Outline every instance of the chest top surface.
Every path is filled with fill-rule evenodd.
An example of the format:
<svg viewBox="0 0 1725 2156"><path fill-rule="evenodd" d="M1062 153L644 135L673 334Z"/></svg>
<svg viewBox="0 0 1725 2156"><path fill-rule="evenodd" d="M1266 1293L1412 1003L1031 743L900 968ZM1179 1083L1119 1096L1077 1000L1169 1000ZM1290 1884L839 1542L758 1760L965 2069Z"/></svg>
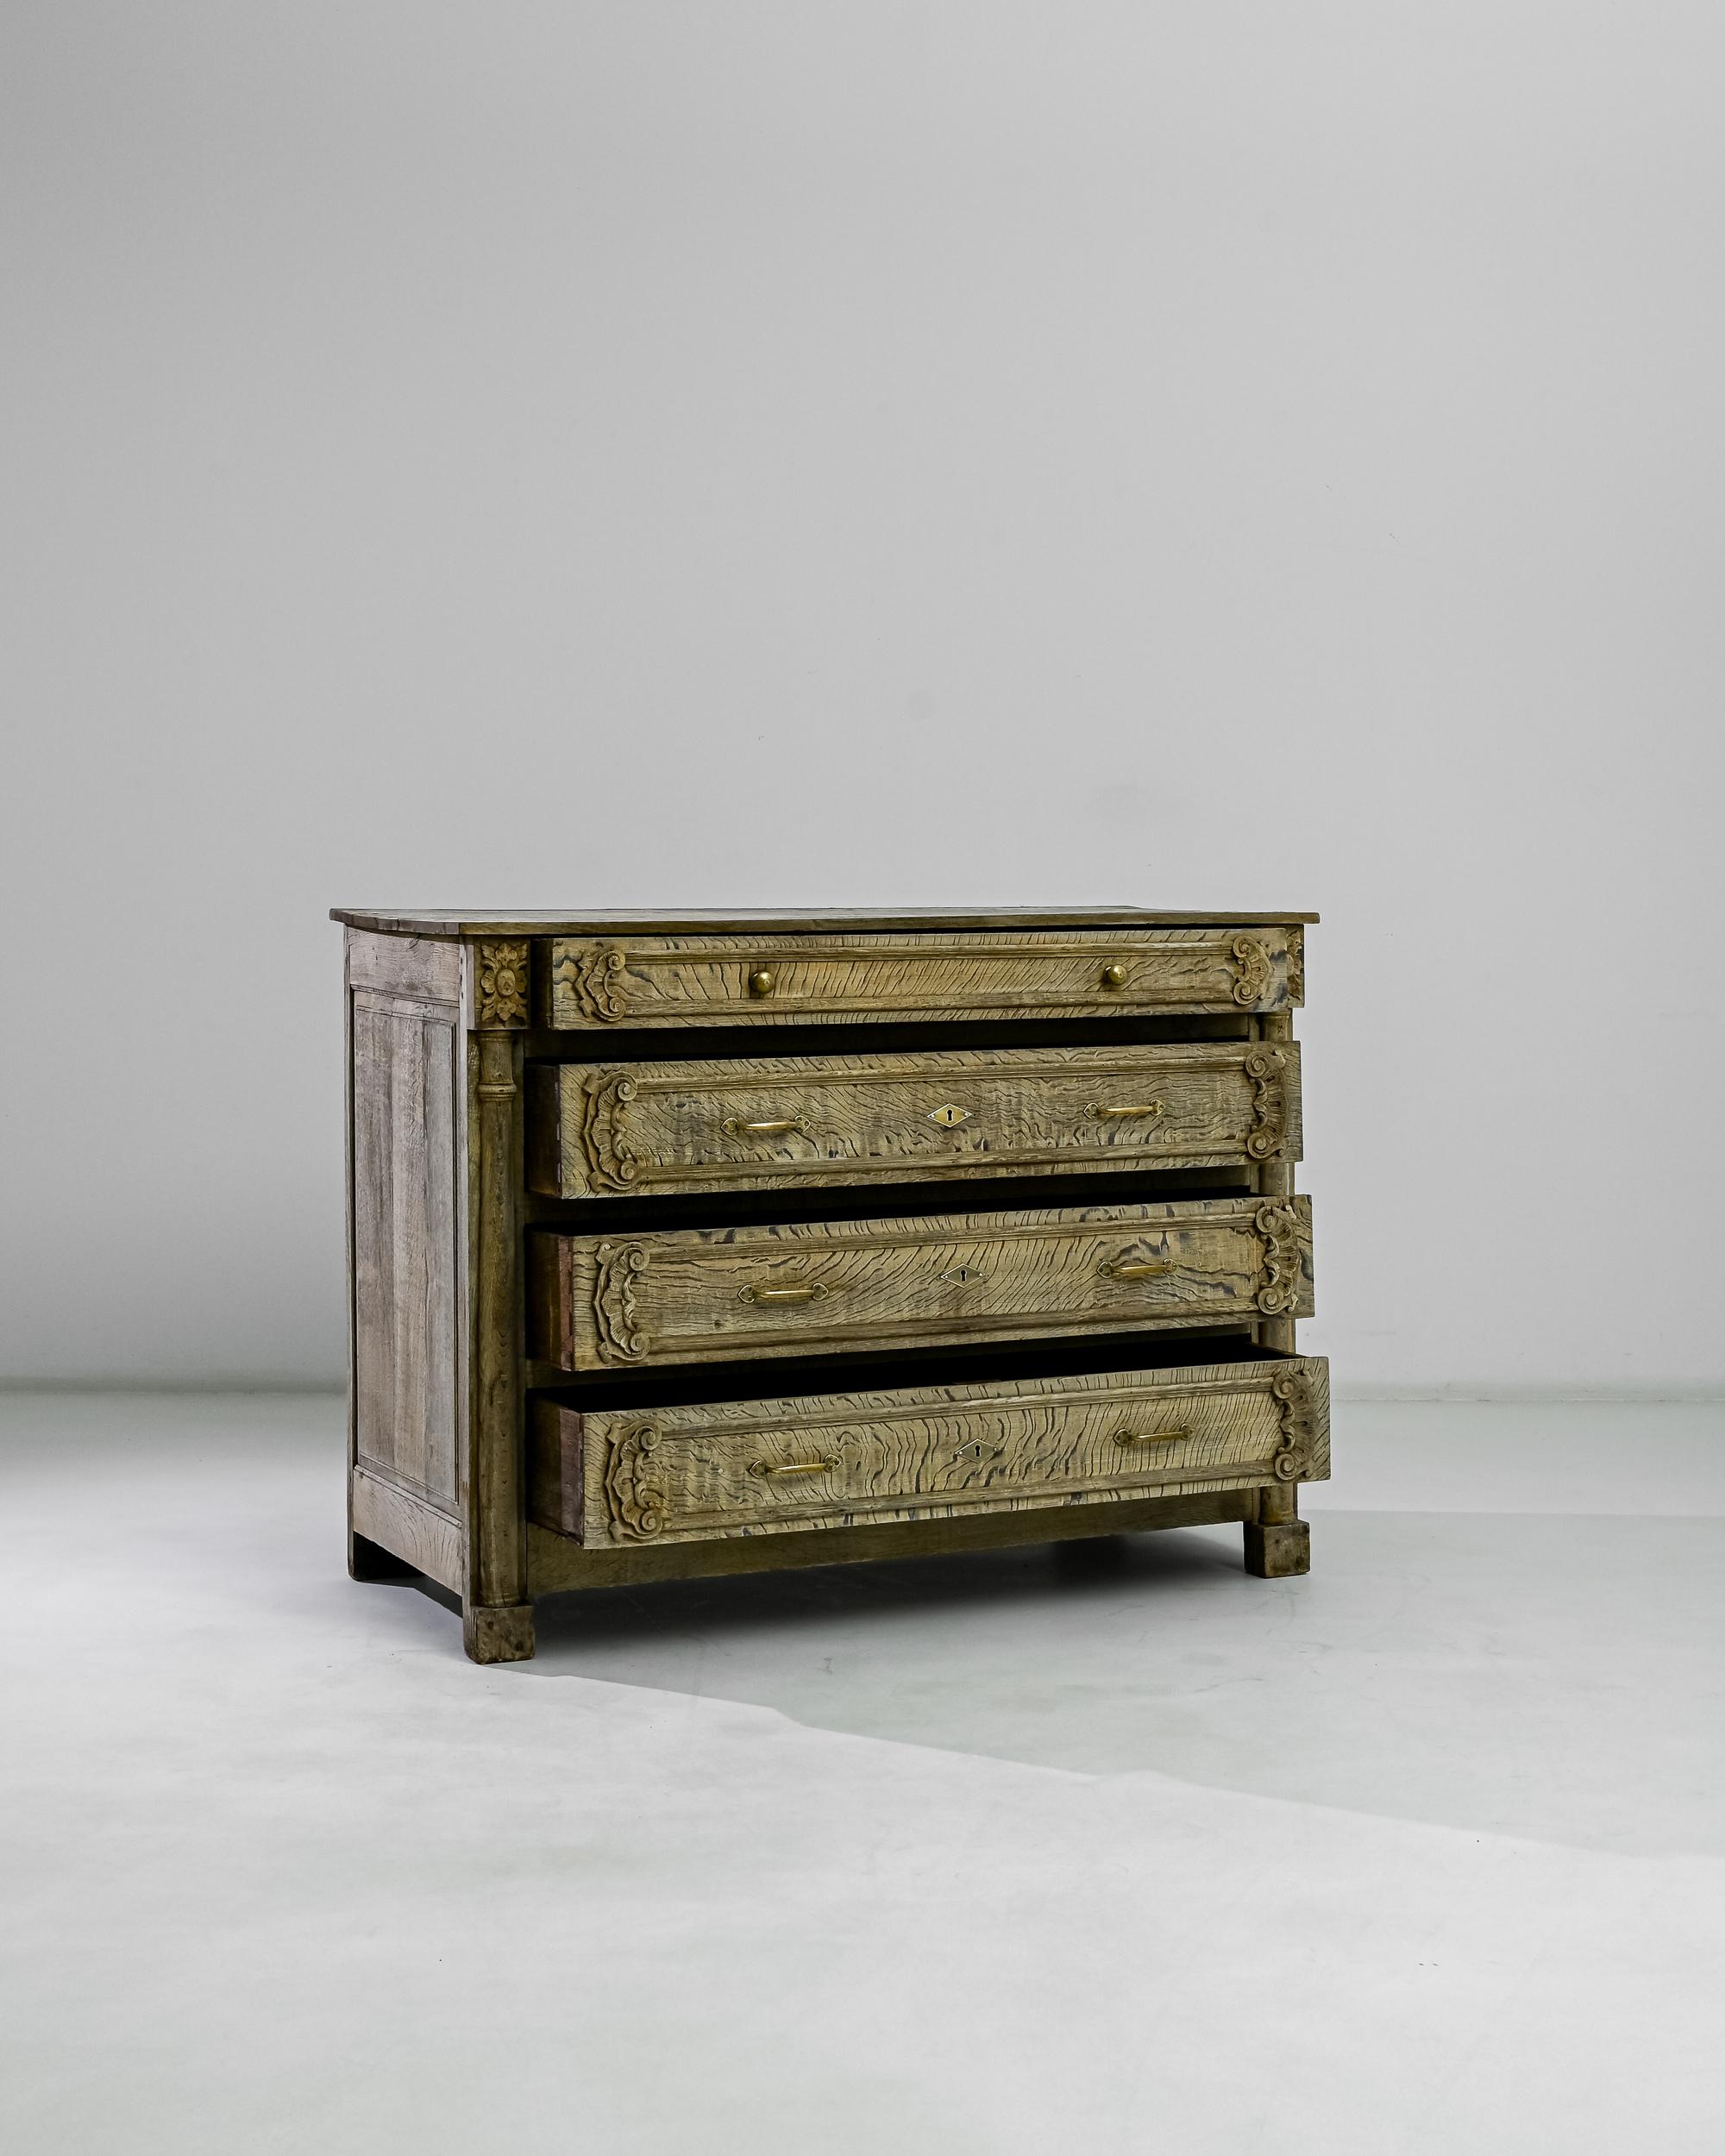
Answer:
<svg viewBox="0 0 1725 2156"><path fill-rule="evenodd" d="M334 908L330 918L354 928L378 933L449 937L748 932L825 934L959 931L1077 930L1097 927L1201 926L1316 924L1316 912L1264 910L1244 912L1200 909L1148 910L1113 906L1056 909L1029 908L812 911L624 910L584 912Z"/></svg>

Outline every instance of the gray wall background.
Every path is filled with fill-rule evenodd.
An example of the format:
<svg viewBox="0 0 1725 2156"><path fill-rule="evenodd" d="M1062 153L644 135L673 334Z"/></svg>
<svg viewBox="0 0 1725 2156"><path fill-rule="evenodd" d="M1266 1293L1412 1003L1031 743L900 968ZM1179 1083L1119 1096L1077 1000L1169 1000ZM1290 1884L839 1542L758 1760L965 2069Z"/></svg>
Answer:
<svg viewBox="0 0 1725 2156"><path fill-rule="evenodd" d="M1308 1167L1321 1236L1320 1345L1355 1385L1677 1388L1725 1382L1720 1322L1721 201L1725 17L1715 5L1505 0L1354 4L11 4L0 22L6 330L4 910L3 1371L15 1377L326 1382L342 1371L338 938L329 905L1113 903L1321 908L1310 961Z"/></svg>

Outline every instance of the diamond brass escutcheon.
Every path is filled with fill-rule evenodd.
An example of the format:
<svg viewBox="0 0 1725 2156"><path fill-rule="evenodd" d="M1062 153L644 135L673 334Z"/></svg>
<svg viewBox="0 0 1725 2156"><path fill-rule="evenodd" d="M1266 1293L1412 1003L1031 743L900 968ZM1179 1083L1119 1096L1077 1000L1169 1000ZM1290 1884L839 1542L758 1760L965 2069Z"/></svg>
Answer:
<svg viewBox="0 0 1725 2156"><path fill-rule="evenodd" d="M970 1119L971 1112L950 1102L928 1112L926 1119L944 1128L952 1128Z"/></svg>

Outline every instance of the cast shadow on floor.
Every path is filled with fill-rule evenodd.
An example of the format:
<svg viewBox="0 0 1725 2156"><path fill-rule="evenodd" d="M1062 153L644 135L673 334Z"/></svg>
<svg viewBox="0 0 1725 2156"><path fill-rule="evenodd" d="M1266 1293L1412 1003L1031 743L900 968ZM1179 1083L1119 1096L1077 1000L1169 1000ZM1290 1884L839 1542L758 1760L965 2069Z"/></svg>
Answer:
<svg viewBox="0 0 1725 2156"><path fill-rule="evenodd" d="M901 1626L945 1614L967 1626L1007 1606L1018 1611L1118 1590L1126 1582L1143 1595L1242 1567L1239 1528L1227 1530L1233 1550L1189 1532L1094 1537L1013 1548L670 1582L552 1596L537 1605L539 1659L583 1658L607 1646L639 1649L653 1642L699 1638L709 1644L741 1635L786 1633L784 1644L794 1654L812 1617L835 1626Z"/></svg>
<svg viewBox="0 0 1725 2156"><path fill-rule="evenodd" d="M1151 1771L1216 1789L1627 1853L1725 1853L1725 1815L1712 1797L1725 1771L1725 1679L1713 1645L1725 1620L1725 1589L1710 1520L1333 1513L1314 1524L1313 1573L1269 1583L1246 1575L1237 1526L567 1595L538 1605L538 1657L519 1674L541 1685L572 1677L771 1708L803 1726L1093 1775Z"/></svg>

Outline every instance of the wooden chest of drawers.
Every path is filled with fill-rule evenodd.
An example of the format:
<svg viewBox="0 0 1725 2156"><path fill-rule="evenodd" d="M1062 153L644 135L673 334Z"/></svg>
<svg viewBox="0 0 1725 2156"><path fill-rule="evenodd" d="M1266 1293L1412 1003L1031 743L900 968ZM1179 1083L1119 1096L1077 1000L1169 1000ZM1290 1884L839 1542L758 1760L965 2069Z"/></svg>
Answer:
<svg viewBox="0 0 1725 2156"><path fill-rule="evenodd" d="M358 1578L420 1570L461 1598L468 1654L483 1662L530 1655L535 1597L580 1587L1232 1520L1244 1525L1247 1569L1270 1576L1307 1569L1297 1483L1328 1474L1327 1369L1295 1351L1295 1321L1313 1313L1311 1211L1292 1186L1301 1148L1301 1069L1290 1012L1302 1001L1304 914L1212 916L1102 909L1073 913L583 918L336 912L347 928L351 1374L350 1568Z"/></svg>

